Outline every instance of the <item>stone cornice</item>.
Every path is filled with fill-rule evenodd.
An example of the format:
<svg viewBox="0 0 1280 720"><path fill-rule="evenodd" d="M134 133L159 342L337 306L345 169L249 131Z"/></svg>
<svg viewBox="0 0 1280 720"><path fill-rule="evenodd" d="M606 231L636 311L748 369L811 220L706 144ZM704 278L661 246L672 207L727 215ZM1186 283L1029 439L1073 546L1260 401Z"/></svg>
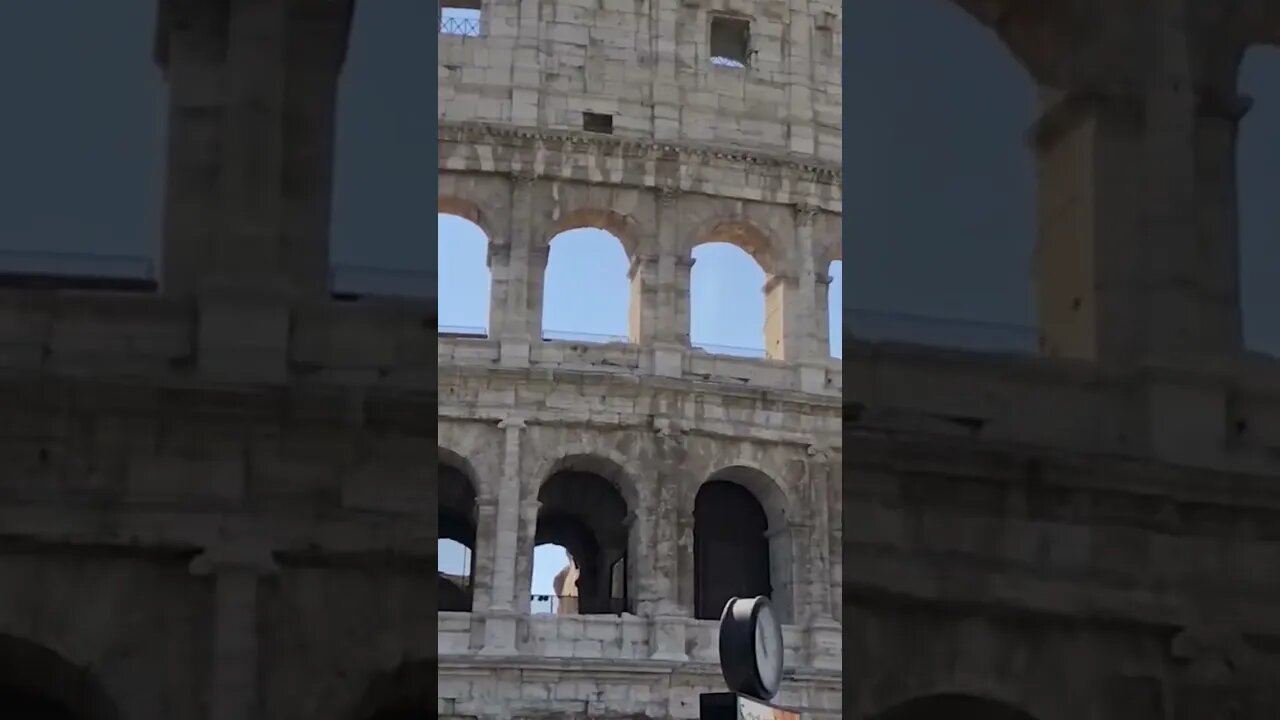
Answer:
<svg viewBox="0 0 1280 720"><path fill-rule="evenodd" d="M564 130L555 130L496 124L450 122L440 121L437 140L442 143L576 145L584 148L596 148L607 154L627 156L638 159L703 163L713 160L784 169L806 180L837 185L842 184L842 164L821 161L814 157L789 154L757 152L705 143L679 142L663 142ZM444 162L445 153L441 153L441 169L445 169Z"/></svg>

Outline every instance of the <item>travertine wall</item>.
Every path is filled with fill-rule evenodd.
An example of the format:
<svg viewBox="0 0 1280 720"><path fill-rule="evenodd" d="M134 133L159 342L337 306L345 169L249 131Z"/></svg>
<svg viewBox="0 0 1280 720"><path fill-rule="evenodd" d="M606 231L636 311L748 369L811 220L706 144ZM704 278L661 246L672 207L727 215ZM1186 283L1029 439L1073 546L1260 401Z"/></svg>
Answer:
<svg viewBox="0 0 1280 720"><path fill-rule="evenodd" d="M1038 158L1041 227L1035 264L1043 353L1035 359L845 339L844 599L849 655L844 677L847 716L888 720L978 715L1039 720L1160 720L1220 717L1263 720L1280 714L1277 608L1280 604L1280 362L1249 356L1240 348L1233 164L1237 123L1248 103L1236 94L1235 76L1243 47L1280 38L1280 4L1269 0L1231 4L1192 0L1131 4L1076 2L1044 4L957 1L957 5L988 26L1040 86L1041 116L1029 138Z"/></svg>
<svg viewBox="0 0 1280 720"><path fill-rule="evenodd" d="M440 36L440 211L468 218L487 233L492 277L490 336L440 338L440 455L471 478L478 499L473 612L441 614L439 711L445 717L528 717L567 714L695 718L698 694L724 687L717 668L715 622L694 620L693 501L700 486L720 470L734 469L768 514L775 602L785 617L790 681L779 701L815 718L840 716L839 364L830 358L827 334L827 268L840 254L840 5L826 2L495 2L483 2L480 37ZM629 583L634 615L530 616L529 594L539 489L556 468L587 466L619 489L631 512ZM618 237L631 260L631 342L594 344L543 340L542 292L549 245L557 234L578 227L598 227ZM734 242L753 255L767 274L765 360L720 356L689 344L689 280L693 247L708 241ZM750 19L752 54L747 68L712 67L708 45L711 19L714 15ZM612 115L612 133L586 131L582 112Z"/></svg>

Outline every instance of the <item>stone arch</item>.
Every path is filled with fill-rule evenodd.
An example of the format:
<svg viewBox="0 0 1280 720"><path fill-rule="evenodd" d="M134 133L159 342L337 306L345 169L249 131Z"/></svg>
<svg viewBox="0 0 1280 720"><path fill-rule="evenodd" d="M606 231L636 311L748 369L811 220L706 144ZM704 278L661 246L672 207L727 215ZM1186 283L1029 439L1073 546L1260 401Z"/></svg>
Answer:
<svg viewBox="0 0 1280 720"><path fill-rule="evenodd" d="M639 488L636 478L640 477L640 469L634 462L616 450L588 442L578 442L562 448L560 452L543 460L531 476L538 483L532 490L535 496L548 479L558 472L569 470L595 474L611 482L631 511L635 512L640 503Z"/></svg>
<svg viewBox="0 0 1280 720"><path fill-rule="evenodd" d="M344 715L344 720L405 720L433 715L437 704L435 691L438 669L437 663L427 659L405 661L393 670L382 673L373 678L363 695L349 712Z"/></svg>
<svg viewBox="0 0 1280 720"><path fill-rule="evenodd" d="M1084 15L1069 3L1025 3L1014 0L949 0L952 5L993 33L1002 46L1021 67L1035 80L1043 84L1062 86L1067 79L1064 74L1077 70L1069 63L1063 63L1064 58L1078 56L1084 40L1080 36L1093 26L1093 17Z"/></svg>
<svg viewBox="0 0 1280 720"><path fill-rule="evenodd" d="M596 229L606 231L620 242L629 259L634 259L639 251L643 231L639 222L631 215L611 209L585 207L572 210L556 218L541 241L543 245L549 247L554 239L562 233L576 229Z"/></svg>
<svg viewBox="0 0 1280 720"><path fill-rule="evenodd" d="M600 456L583 454L562 456L550 465L547 472L538 476L541 480L537 490L538 511L535 520L533 546L551 542L567 549L576 572L576 611L588 614L631 612L631 597L637 581L637 563L632 559L640 557L634 526L638 500L635 483L620 463Z"/></svg>
<svg viewBox="0 0 1280 720"><path fill-rule="evenodd" d="M782 251L779 241L765 228L745 212L735 210L715 213L701 220L693 229L688 238L687 252L691 254L700 245L715 242L724 242L738 247L751 256L767 275L777 274L780 270Z"/></svg>
<svg viewBox="0 0 1280 720"><path fill-rule="evenodd" d="M716 618L728 597L761 594L770 596L784 622L795 622L795 589L793 570L796 539L788 519L789 500L785 491L771 476L758 468L745 465L730 465L712 472L697 488L692 501L693 525L694 605L696 619Z"/></svg>
<svg viewBox="0 0 1280 720"><path fill-rule="evenodd" d="M7 634L0 634L0 710L9 704L28 703L27 707L37 714L30 717L43 717L49 720L120 720L121 715L98 680L87 668L76 665L52 649L32 641Z"/></svg>
<svg viewBox="0 0 1280 720"><path fill-rule="evenodd" d="M457 216L474 224L483 231L488 241L492 243L495 236L489 219L481 208L479 204L461 197L441 195L438 199L438 214L447 214Z"/></svg>
<svg viewBox="0 0 1280 720"><path fill-rule="evenodd" d="M1013 704L982 695L957 692L949 692L917 696L870 715L869 720L945 720L962 717L977 720L1037 720L1034 716Z"/></svg>
<svg viewBox="0 0 1280 720"><path fill-rule="evenodd" d="M476 561L479 540L478 525L478 490L471 464L459 455L444 448L438 448L438 539L452 541L468 549L472 555L466 574L438 572L438 608L442 611L466 612L471 609L475 594Z"/></svg>

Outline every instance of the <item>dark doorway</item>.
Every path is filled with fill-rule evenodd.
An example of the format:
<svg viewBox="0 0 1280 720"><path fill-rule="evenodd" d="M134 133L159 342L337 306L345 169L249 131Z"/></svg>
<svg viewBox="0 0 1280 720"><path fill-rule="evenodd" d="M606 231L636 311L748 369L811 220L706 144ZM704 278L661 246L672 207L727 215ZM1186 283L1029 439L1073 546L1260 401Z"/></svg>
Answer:
<svg viewBox="0 0 1280 720"><path fill-rule="evenodd" d="M705 620L718 619L727 601L732 597L770 596L772 592L769 557L768 519L760 503L749 490L732 481L713 480L703 484L695 499L694 530L695 618Z"/></svg>

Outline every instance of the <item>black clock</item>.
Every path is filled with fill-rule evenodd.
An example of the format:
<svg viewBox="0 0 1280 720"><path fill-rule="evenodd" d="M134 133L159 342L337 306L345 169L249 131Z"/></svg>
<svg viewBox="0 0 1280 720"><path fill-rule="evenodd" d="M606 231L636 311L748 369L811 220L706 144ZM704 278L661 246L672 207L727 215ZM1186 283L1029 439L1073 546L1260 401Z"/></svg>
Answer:
<svg viewBox="0 0 1280 720"><path fill-rule="evenodd" d="M726 605L720 620L719 650L722 673L730 691L768 702L777 694L783 675L783 641L781 625L768 597L759 596L752 598L731 598Z"/></svg>

